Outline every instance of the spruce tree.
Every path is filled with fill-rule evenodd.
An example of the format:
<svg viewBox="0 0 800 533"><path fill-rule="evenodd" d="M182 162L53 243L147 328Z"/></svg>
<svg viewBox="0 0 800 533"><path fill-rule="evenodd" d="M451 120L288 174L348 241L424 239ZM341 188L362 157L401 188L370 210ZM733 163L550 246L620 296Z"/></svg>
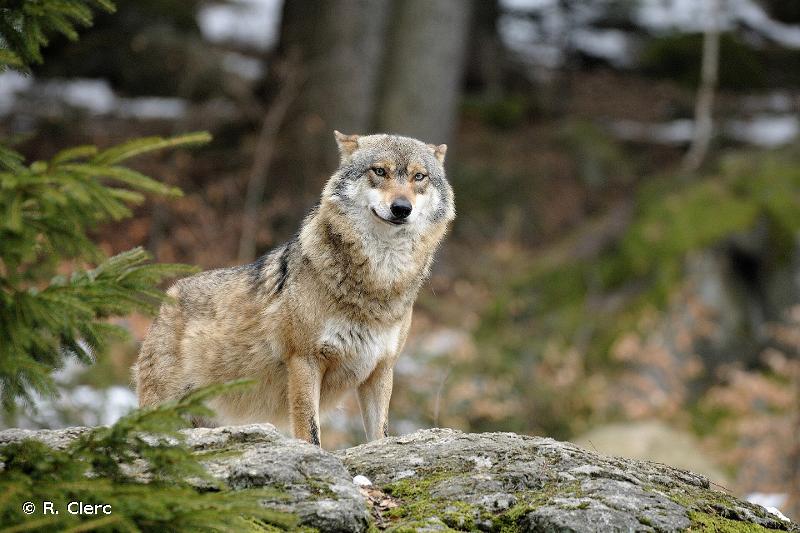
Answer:
<svg viewBox="0 0 800 533"><path fill-rule="evenodd" d="M147 194L177 196L181 192L124 165L129 159L155 150L200 144L210 139L204 132L168 138L142 138L103 150L88 145L63 150L47 161L26 162L21 154L0 143L0 397L3 411L12 411L20 401L30 400L33 393L55 394L51 372L72 356L88 363L102 354L108 342L125 334L124 330L107 320L135 311L154 312L166 296L157 286L163 279L189 271L190 267L149 263L150 256L139 247L108 258L88 235L99 223L131 216L131 206L142 202ZM56 450L30 439L0 447L0 528L4 531L262 531L293 527L296 520L292 516L262 508L261 499L275 497L275 489L232 491L209 478L200 462L184 444L180 430L191 416L211 416L203 401L241 383L205 388L177 401L130 413L112 426L90 429L64 449ZM93 7L113 11L113 5L106 0L23 0L4 3L0 9L0 67L26 71L30 64L41 61L40 49L53 31L75 39L77 25L90 25ZM111 505L111 515L23 514L22 503L52 501L61 509L70 501ZM70 275L57 274L66 265L75 266Z"/></svg>
<svg viewBox="0 0 800 533"><path fill-rule="evenodd" d="M145 194L179 196L181 192L123 165L131 158L152 151L207 142L207 133L195 133L166 139L157 137L137 139L102 151L93 146L74 147L59 152L48 161L25 162L21 155L0 143L0 340L0 400L3 411L12 412L19 401L29 401L34 393L49 395L56 393L50 372L60 367L67 356L89 363L102 353L110 340L126 335L125 330L108 322L108 318L138 312L153 312L165 296L156 286L162 280L191 270L186 266L149 264L149 254L138 248L107 258L87 233L102 222L131 216L130 206L143 202ZM0 60L5 66L25 70L30 63L41 61L41 47L46 44L49 32L56 31L76 39L76 25L90 25L92 18L92 4L111 12L114 6L106 1L25 0L0 9ZM93 268L78 268L69 275L55 275L64 263Z"/></svg>
<svg viewBox="0 0 800 533"><path fill-rule="evenodd" d="M204 142L208 134L198 133L168 139L156 138L140 139L101 151L91 145L64 150L48 161L36 161L26 166L18 154L5 147L0 155L0 336L0 391L3 409L11 412L19 399L28 400L34 391L45 395L55 393L50 373L61 366L66 357L76 357L87 364L102 353L109 340L125 335L125 329L108 322L108 318L126 315L134 311L153 312L164 296L156 285L164 278L187 272L189 267L178 265L150 264L148 254L139 247L107 258L86 233L102 221L118 220L131 214L130 205L142 202L146 193L175 196L180 192L119 163L135 155L166 147ZM67 262L74 264L97 264L95 268L77 269L69 275L56 275L57 268Z"/></svg>

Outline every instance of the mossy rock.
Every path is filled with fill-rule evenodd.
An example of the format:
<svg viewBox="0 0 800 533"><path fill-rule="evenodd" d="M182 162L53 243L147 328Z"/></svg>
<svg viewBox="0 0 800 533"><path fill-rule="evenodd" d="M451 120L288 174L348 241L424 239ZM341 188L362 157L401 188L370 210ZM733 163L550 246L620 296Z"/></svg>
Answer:
<svg viewBox="0 0 800 533"><path fill-rule="evenodd" d="M366 475L379 490L395 500L395 507L379 511L376 520L387 531L577 531L798 531L798 526L775 517L762 508L713 489L706 477L660 464L606 456L583 449L575 445L550 439L506 433L468 434L448 429L433 429L384 440L336 452L353 475Z"/></svg>
<svg viewBox="0 0 800 533"><path fill-rule="evenodd" d="M605 456L568 443L511 433L469 434L447 429L425 430L331 453L309 444L282 435L269 425L244 426L186 430L187 443L200 455L210 474L234 490L271 489L273 496L263 495L263 506L297 517L298 530L339 532L486 531L498 532L625 531L660 532L685 531L761 532L770 530L800 532L798 524L778 518L761 507L713 489L704 476L656 463ZM0 433L0 446L27 438L38 439L53 448L61 448L84 432L83 428L47 431L8 430ZM373 481L373 487L358 488L351 479L361 474ZM277 526L253 522L254 531L275 531Z"/></svg>
<svg viewBox="0 0 800 533"><path fill-rule="evenodd" d="M316 446L285 436L268 424L211 428L185 429L186 441L214 479L189 479L191 484L203 490L216 491L214 480L221 481L232 490L245 492L254 489L262 489L260 500L261 506L294 519L292 530L311 532L365 531L369 524L364 500L347 471L338 459ZM55 449L62 449L90 428L68 428L61 430L41 430L37 431L14 429L0 432L0 446L26 439L36 439ZM276 531L277 526L253 522L253 531ZM134 472L143 481L148 481L147 476ZM3 466L0 462L0 477Z"/></svg>

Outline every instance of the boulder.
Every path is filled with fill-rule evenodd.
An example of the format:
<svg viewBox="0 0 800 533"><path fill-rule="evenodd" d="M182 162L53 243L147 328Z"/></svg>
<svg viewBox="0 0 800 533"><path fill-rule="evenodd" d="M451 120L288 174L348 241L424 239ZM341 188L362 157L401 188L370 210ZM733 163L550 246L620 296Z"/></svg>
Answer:
<svg viewBox="0 0 800 533"><path fill-rule="evenodd" d="M253 487L277 487L284 493L280 499L264 501L264 506L297 514L301 524L322 531L364 531L368 530L439 531L457 530L558 532L611 531L757 531L772 530L800 532L800 526L712 486L704 476L657 463L607 456L551 439L506 433L471 434L448 429L423 430L331 453L283 435L267 424L186 430L188 445L204 455L209 472L235 490ZM25 438L35 438L59 448L86 429L71 428L63 430L32 431L18 430L0 431L0 444Z"/></svg>

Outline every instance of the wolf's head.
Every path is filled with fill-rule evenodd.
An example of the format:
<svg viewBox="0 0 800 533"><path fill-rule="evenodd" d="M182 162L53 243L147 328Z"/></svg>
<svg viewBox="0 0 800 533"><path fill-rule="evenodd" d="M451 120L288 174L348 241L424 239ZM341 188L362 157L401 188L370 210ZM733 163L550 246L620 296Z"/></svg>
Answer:
<svg viewBox="0 0 800 533"><path fill-rule="evenodd" d="M447 145L431 145L411 138L386 134L370 135L344 135L336 131L335 136L341 156L340 166L329 181L323 193L323 201L328 200L336 203L344 214L365 229L380 233L406 232L418 235L432 225L449 223L455 215L452 187L447 182L443 165Z"/></svg>

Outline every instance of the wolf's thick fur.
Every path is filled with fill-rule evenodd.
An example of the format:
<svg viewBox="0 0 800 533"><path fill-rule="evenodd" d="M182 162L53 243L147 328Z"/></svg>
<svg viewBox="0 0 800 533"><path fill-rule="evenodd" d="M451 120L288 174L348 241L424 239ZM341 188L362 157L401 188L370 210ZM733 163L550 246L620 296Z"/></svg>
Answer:
<svg viewBox="0 0 800 533"><path fill-rule="evenodd" d="M196 387L250 377L257 383L243 392L232 392L209 402L218 415L214 423L233 424L254 422L289 423L294 436L319 444L319 410L334 405L343 393L356 387L368 440L382 438L386 432L393 368L408 334L414 300L429 271L434 254L455 214L452 190L445 177L443 164L446 145L427 145L414 139L390 135L348 136L335 132L341 155L341 165L325 185L320 202L305 219L299 233L288 242L248 265L205 272L177 282L168 292L175 302L163 305L142 346L134 372L141 407L180 397ZM411 206L410 215L396 207L401 204Z"/></svg>

